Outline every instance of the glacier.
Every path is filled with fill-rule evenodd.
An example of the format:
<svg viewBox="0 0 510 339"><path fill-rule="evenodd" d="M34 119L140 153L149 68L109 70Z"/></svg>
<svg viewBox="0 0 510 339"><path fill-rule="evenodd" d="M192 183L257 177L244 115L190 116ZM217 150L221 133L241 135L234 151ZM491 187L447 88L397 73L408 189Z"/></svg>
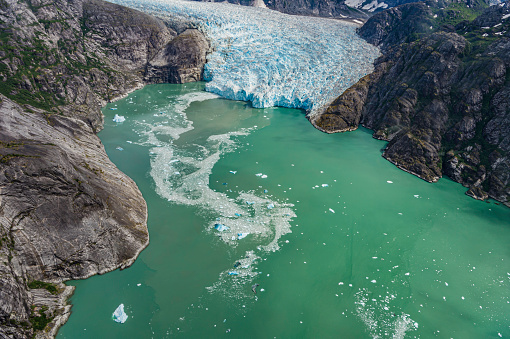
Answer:
<svg viewBox="0 0 510 339"><path fill-rule="evenodd" d="M209 54L204 72L204 78L207 82L206 90L229 99L247 101L257 108L277 106L306 109L311 114L333 100L364 76L372 71L374 59L379 56L379 50L358 37L355 32L357 25L341 20L289 15L263 8L248 7L223 3L210 3L173 0L114 0L113 2L140 10L158 17L174 21L176 17L192 22L194 26L204 32L212 42L213 51Z"/></svg>

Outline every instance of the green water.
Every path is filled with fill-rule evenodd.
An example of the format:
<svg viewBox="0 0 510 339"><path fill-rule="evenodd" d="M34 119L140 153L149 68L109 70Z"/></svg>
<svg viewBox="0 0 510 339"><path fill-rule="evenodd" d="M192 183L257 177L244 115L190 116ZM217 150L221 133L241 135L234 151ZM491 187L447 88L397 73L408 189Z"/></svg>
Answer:
<svg viewBox="0 0 510 339"><path fill-rule="evenodd" d="M299 110L278 108L252 109L247 103L224 100L202 92L203 83L148 86L105 108L105 128L100 136L111 159L119 168L136 181L148 204L150 243L131 268L70 283L76 286L71 317L59 333L59 338L211 338L228 336L238 338L494 338L510 336L510 210L494 203L479 202L464 195L465 188L445 178L434 184L429 184L396 168L380 156L385 143L371 138L370 131L362 129L350 133L327 135L314 129ZM123 302L129 317L125 324L114 323L111 313ZM226 232L219 232L213 228L216 222L231 227ZM114 114L125 116L127 121L118 124L112 121ZM255 295L250 289L255 282L260 285ZM251 234L237 241L238 232Z"/></svg>

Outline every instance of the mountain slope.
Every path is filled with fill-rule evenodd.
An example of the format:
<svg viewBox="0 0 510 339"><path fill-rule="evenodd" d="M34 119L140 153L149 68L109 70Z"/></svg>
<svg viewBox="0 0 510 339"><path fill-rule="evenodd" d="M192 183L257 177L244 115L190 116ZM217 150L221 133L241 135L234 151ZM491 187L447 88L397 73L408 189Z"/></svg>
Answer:
<svg viewBox="0 0 510 339"><path fill-rule="evenodd" d="M376 61L375 71L361 80L336 99L321 115L312 118L312 123L326 132L333 132L356 129L359 123L375 131L374 138L390 141L382 155L400 168L431 182L437 181L444 174L469 188L468 194L479 199L485 199L489 196L510 206L510 159L509 155L510 121L509 97L510 81L510 10L509 4L490 7L472 21L477 11L482 11L483 4L478 8L460 7L456 4L414 3L397 7L375 15L359 30L359 34L368 41L381 47L384 55Z"/></svg>

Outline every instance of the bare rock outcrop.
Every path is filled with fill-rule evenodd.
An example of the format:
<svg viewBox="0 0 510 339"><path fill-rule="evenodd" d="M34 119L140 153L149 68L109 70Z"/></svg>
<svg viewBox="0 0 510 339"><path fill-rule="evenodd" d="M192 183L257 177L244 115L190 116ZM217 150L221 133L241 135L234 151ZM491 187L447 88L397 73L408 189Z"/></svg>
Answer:
<svg viewBox="0 0 510 339"><path fill-rule="evenodd" d="M0 338L52 338L71 312L66 300L74 289L61 283L70 279L81 279L131 265L141 250L149 243L146 204L135 183L110 162L96 133L103 127L102 105L143 86L146 65L178 35L161 20L131 9L98 0L1 0L0 5L0 149ZM188 61L189 54L178 56L186 51L181 47L175 51L175 65L183 75L179 80L165 77L165 81L182 82L200 79L207 48L202 44L188 47L197 57ZM206 38L196 31L186 43L197 44ZM173 45L180 46L176 40Z"/></svg>
<svg viewBox="0 0 510 339"><path fill-rule="evenodd" d="M195 29L187 29L169 42L147 63L145 71L145 80L149 83L183 83L197 81L201 80L206 60L206 55L209 49L209 43L202 33Z"/></svg>
<svg viewBox="0 0 510 339"><path fill-rule="evenodd" d="M382 156L400 168L430 182L435 182L445 174L468 188L467 194L477 199L493 198L510 206L510 46L510 7L508 3L484 9L471 7L474 14L478 11L481 15L471 22L462 19L462 12L455 11L455 4L449 9L448 2L438 4L431 2L404 5L376 14L359 30L360 35L368 41L381 47L383 54L375 63L375 70L350 88L323 110L322 114L310 117L313 124L318 128L328 133L355 130L359 124L374 130L374 137L389 142Z"/></svg>

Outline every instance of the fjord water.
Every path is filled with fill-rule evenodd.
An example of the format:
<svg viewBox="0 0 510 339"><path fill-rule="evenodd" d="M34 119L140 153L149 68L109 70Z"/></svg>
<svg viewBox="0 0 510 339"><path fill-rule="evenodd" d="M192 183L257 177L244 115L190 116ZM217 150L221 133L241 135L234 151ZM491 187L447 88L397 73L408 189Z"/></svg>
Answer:
<svg viewBox="0 0 510 339"><path fill-rule="evenodd" d="M150 244L130 268L70 283L76 286L71 317L59 333L59 338L214 338L218 337L257 338L494 338L510 336L510 248L510 209L495 204L477 201L464 195L465 188L445 178L432 185L398 169L381 157L384 142L373 139L370 131L363 129L348 133L328 135L313 129L301 110L281 108L254 109L247 103L222 99L203 91L204 82L185 85L158 85L148 86L105 108L105 128L100 136L112 161L137 183L148 204ZM122 302L129 317L125 324L114 323L112 313ZM221 233L213 227L217 222L231 228ZM124 123L112 122L115 113L126 118ZM259 284L256 294L252 292L252 284ZM238 233L249 235L238 240Z"/></svg>

